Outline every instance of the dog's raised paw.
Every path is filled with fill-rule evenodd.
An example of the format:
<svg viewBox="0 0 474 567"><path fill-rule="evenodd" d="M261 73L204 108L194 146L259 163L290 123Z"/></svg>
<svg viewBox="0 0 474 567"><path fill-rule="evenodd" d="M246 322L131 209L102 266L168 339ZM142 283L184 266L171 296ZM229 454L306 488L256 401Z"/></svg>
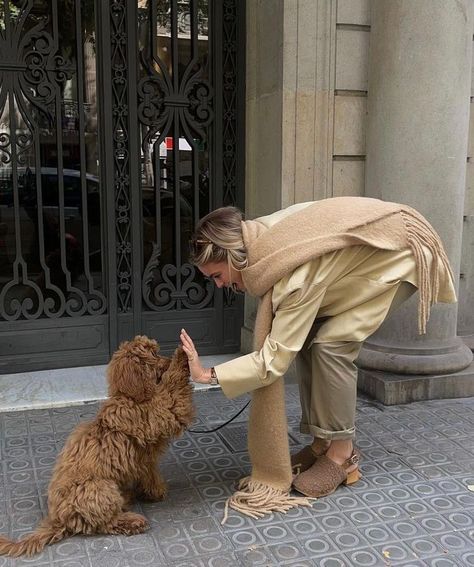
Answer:
<svg viewBox="0 0 474 567"><path fill-rule="evenodd" d="M179 366L189 365L188 364L188 357L180 345L179 347L177 347L173 355L173 361Z"/></svg>

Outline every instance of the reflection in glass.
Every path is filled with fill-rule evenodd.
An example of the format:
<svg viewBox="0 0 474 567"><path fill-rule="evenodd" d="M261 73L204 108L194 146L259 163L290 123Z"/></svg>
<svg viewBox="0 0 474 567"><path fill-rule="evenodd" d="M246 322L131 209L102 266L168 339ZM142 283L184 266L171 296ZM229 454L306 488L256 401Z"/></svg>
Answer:
<svg viewBox="0 0 474 567"><path fill-rule="evenodd" d="M40 0L33 2L1 3L0 36L2 58L0 62L0 215L0 317L8 319L68 316L102 313L105 308L101 227L102 202L99 169L96 84L95 15L93 0Z"/></svg>
<svg viewBox="0 0 474 567"><path fill-rule="evenodd" d="M210 200L208 143L210 127L213 120L213 95L209 74L208 18L208 1L186 0L138 0L139 17L138 34L140 41L141 76L138 87L142 150L141 154L143 210L143 291L145 304L152 309L165 309L200 306L212 299L212 293L199 274L188 263L188 244L195 222L209 210Z"/></svg>

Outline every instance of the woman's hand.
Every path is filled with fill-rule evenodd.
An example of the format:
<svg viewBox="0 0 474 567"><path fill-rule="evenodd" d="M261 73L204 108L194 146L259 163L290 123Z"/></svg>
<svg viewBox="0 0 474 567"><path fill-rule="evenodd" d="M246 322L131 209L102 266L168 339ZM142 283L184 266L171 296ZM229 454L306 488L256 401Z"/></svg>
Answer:
<svg viewBox="0 0 474 567"><path fill-rule="evenodd" d="M200 383L210 383L210 369L204 369L200 362L198 354L192 340L184 329L181 329L180 338L184 352L185 352L188 358L188 362L189 366L191 379L195 382Z"/></svg>

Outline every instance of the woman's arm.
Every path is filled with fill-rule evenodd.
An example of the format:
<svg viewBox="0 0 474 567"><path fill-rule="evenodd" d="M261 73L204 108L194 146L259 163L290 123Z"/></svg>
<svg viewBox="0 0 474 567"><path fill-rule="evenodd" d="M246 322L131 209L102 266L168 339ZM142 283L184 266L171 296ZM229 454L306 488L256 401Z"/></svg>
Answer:
<svg viewBox="0 0 474 567"><path fill-rule="evenodd" d="M261 349L219 365L214 368L224 393L227 397L232 398L269 384L285 374L296 355L301 349L315 320L326 290L323 284L313 285L294 290L285 297L277 307L273 320L271 330Z"/></svg>

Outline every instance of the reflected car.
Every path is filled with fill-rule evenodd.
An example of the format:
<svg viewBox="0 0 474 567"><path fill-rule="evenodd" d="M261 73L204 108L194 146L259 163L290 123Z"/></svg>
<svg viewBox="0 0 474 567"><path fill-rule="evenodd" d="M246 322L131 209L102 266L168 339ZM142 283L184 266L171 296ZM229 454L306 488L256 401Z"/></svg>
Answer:
<svg viewBox="0 0 474 567"><path fill-rule="evenodd" d="M64 169L62 173L63 180L64 210L66 218L76 218L82 216L82 185L81 172L78 170ZM43 210L57 210L59 206L59 185L58 172L57 168L43 167L41 171L41 190ZM19 167L17 172L19 199L20 206L26 207L37 207L36 170L32 167ZM0 206L14 207L13 182L12 168L3 168L0 172ZM100 185L98 176L86 173L85 177L88 205L88 211L97 216L97 209L100 205ZM100 222L100 219L89 219L90 223Z"/></svg>

